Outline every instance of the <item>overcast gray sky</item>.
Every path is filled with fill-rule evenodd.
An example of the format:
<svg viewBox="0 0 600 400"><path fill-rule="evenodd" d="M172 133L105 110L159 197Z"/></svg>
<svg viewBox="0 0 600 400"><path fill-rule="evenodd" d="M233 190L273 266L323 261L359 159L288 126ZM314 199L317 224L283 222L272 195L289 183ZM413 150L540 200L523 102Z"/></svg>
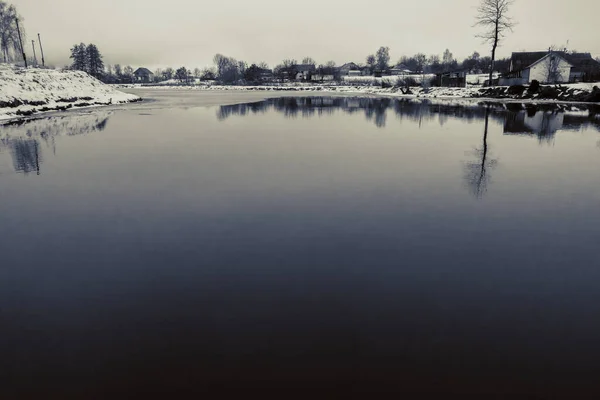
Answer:
<svg viewBox="0 0 600 400"><path fill-rule="evenodd" d="M410 0L383 1L331 0L303 0L295 2L277 0L161 0L9 0L25 18L25 27L30 38L41 32L47 62L60 66L69 63L69 49L75 42L96 43L103 54L106 63L148 67L185 66L189 68L209 66L216 52L244 60L249 63L264 61L273 66L285 58L313 57L318 63L333 60L340 64L350 61L359 63L381 46L389 46L392 60L419 52L441 55L447 47L459 61L476 50L485 55L490 51L475 35L478 30L472 27L479 0ZM598 20L600 16L600 0L516 0L511 13L519 24L503 43L498 56L509 56L511 51L542 50L551 45L565 45L568 39L570 48L600 56Z"/></svg>

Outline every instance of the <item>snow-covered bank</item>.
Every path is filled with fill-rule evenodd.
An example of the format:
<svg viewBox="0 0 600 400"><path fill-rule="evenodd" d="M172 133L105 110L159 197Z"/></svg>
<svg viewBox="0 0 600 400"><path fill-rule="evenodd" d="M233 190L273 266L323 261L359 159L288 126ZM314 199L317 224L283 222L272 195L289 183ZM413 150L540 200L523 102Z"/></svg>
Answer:
<svg viewBox="0 0 600 400"><path fill-rule="evenodd" d="M555 86L542 86L540 92L529 94L525 87L522 92L514 93L507 87L484 88L480 86L461 88L435 87L428 88L412 87L408 93L402 87L387 87L363 85L305 84L292 83L288 84L248 86L220 85L215 84L180 86L118 85L117 87L125 89L139 89L221 91L288 92L320 92L326 94L334 93L354 95L358 94L363 95L388 96L413 99L428 99L434 101L446 102L450 101L475 102L487 101L504 103L516 101L526 103L600 103L600 89L594 88L599 83L567 84Z"/></svg>
<svg viewBox="0 0 600 400"><path fill-rule="evenodd" d="M0 121L8 120L41 112L63 110L78 107L127 103L141 100L139 96L125 93L103 83L83 72L77 71L64 71L32 68L26 69L5 64L0 64Z"/></svg>

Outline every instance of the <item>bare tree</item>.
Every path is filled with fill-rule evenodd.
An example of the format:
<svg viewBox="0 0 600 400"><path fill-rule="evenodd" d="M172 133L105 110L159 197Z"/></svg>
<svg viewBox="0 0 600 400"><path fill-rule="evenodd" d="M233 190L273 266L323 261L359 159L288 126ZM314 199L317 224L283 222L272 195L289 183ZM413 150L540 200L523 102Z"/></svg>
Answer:
<svg viewBox="0 0 600 400"><path fill-rule="evenodd" d="M378 50L376 54L376 65L378 69L382 71L387 69L390 59L389 51L389 47L385 47L381 46Z"/></svg>
<svg viewBox="0 0 600 400"><path fill-rule="evenodd" d="M476 19L476 25L484 29L483 33L476 35L484 40L484 42L492 44L491 59L491 65L489 73L489 84L492 85L492 81L496 52L501 40L505 35L507 31L511 31L515 24L512 19L507 15L510 7L514 2L514 0L481 0Z"/></svg>
<svg viewBox="0 0 600 400"><path fill-rule="evenodd" d="M20 46L19 39L19 30L17 27L17 18L21 23L20 32L23 40L25 40L25 33L22 26L23 19L17 12L16 8L12 5L7 4L4 0L0 0L0 51L5 63L21 58L22 57L23 51Z"/></svg>
<svg viewBox="0 0 600 400"><path fill-rule="evenodd" d="M269 67L267 63L263 61L259 63L258 62L257 66L262 69L266 69L265 70L269 69Z"/></svg>
<svg viewBox="0 0 600 400"><path fill-rule="evenodd" d="M373 73L376 63L377 63L375 55L372 54L366 57L366 63L370 70L370 73Z"/></svg>
<svg viewBox="0 0 600 400"><path fill-rule="evenodd" d="M312 58L310 57L306 57L302 59L302 64L315 65L316 65L316 61Z"/></svg>
<svg viewBox="0 0 600 400"><path fill-rule="evenodd" d="M548 56L543 61L543 67L545 72L546 78L546 83L558 83L561 79L561 73L559 67L560 62L560 58L551 50Z"/></svg>

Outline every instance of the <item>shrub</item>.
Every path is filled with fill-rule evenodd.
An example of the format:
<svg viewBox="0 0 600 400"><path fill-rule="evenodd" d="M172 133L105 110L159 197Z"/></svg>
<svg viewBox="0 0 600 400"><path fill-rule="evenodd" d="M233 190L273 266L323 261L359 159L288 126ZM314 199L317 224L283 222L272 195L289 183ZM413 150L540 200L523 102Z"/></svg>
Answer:
<svg viewBox="0 0 600 400"><path fill-rule="evenodd" d="M547 86L543 86L545 87L541 87L540 92L539 98L546 99L553 99L557 98L559 94L559 90L553 87Z"/></svg>
<svg viewBox="0 0 600 400"><path fill-rule="evenodd" d="M525 90L526 89L525 86L521 85L512 85L514 86L510 86L507 91L507 94L521 96Z"/></svg>
<svg viewBox="0 0 600 400"><path fill-rule="evenodd" d="M540 88L540 82L537 80L532 80L532 81L528 89L528 92L531 93L535 93L539 92Z"/></svg>

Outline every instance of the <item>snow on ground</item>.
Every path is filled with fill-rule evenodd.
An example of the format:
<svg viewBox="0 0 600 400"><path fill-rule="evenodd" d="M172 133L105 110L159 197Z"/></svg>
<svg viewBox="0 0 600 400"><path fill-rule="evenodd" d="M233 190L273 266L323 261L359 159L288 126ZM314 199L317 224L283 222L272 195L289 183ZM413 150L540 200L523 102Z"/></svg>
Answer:
<svg viewBox="0 0 600 400"><path fill-rule="evenodd" d="M140 100L138 96L121 92L114 87L106 85L85 73L80 71L61 71L57 70L32 68L26 69L6 64L0 64L0 120L6 120L41 112L66 109L76 107L125 103Z"/></svg>

